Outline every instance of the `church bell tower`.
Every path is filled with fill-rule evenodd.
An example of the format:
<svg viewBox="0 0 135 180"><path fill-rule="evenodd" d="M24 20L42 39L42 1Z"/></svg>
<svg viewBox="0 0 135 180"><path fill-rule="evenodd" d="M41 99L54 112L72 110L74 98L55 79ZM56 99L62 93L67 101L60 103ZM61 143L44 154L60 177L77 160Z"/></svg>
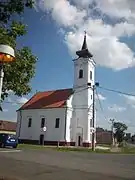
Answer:
<svg viewBox="0 0 135 180"><path fill-rule="evenodd" d="M86 31L85 33L83 43L81 50L80 50L76 52L77 58L73 60L74 64L74 82L73 87L74 91L73 100L73 111L72 130L72 136L74 141L77 146L83 146L87 147L91 146L92 135L90 132L90 128L92 125L92 114L93 95L93 91L89 86L88 88L88 84L91 84L91 86L95 84L95 63L92 57L94 57L93 56L88 49L87 42Z"/></svg>

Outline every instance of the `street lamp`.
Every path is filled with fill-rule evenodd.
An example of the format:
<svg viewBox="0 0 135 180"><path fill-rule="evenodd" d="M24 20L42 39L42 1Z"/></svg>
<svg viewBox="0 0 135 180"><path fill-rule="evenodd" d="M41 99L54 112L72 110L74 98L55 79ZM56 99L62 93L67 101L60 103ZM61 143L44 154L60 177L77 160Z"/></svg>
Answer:
<svg viewBox="0 0 135 180"><path fill-rule="evenodd" d="M8 45L6 45L0 44L0 101L1 99L2 90L3 80L4 75L3 68L3 64L13 62L15 59L15 53L13 48Z"/></svg>

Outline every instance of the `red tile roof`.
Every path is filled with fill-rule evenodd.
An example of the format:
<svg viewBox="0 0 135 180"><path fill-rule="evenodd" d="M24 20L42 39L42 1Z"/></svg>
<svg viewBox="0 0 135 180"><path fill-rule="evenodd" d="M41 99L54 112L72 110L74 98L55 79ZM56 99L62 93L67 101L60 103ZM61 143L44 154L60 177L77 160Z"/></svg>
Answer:
<svg viewBox="0 0 135 180"><path fill-rule="evenodd" d="M62 89L60 90L56 90L43 92L39 92L34 95L31 99L22 106L19 110L36 109L54 108L58 108L65 107L66 103L66 102L69 97L73 92L73 89Z"/></svg>
<svg viewBox="0 0 135 180"><path fill-rule="evenodd" d="M7 131L16 131L16 122L7 121L1 120L0 121L0 130Z"/></svg>

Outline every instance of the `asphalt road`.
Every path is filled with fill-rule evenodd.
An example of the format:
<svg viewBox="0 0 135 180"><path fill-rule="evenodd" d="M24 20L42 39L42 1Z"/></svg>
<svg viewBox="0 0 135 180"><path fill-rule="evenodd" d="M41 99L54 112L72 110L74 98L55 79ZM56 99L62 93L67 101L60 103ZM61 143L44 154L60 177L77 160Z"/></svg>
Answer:
<svg viewBox="0 0 135 180"><path fill-rule="evenodd" d="M48 180L101 180L99 179L108 180L135 180L135 155L131 155L101 154L96 154L80 152L60 152L52 150L25 150L14 152L16 151L9 150L5 151L0 149L0 176L5 178L18 179L22 180L26 179L33 180L43 180L41 179Z"/></svg>

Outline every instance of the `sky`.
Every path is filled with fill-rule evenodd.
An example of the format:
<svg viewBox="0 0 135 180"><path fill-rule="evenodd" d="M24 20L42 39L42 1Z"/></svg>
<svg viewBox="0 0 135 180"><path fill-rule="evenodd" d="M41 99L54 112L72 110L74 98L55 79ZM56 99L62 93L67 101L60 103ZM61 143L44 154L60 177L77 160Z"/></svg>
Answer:
<svg viewBox="0 0 135 180"><path fill-rule="evenodd" d="M84 32L86 29L87 35L87 42L89 50L93 55L93 57L96 62L96 81L100 83L100 86L128 93L135 94L135 85L134 81L135 73L135 59L134 55L135 49L135 0L56 0L35 0L35 8L32 10L26 10L22 19L27 25L28 34L18 40L18 47L29 46L34 54L38 57L38 61L36 65L36 76L31 80L32 91L29 95L20 98L14 96L11 90L10 95L3 104L3 112L0 112L1 119L16 121L16 110L32 96L37 91L43 91L64 88L69 88L73 86L73 64L72 60L76 58L75 51L80 50L83 40ZM128 127L129 132L135 133L135 96L128 96L121 94L111 92L98 88L97 91L102 107L101 109L99 102L96 103L97 117L97 126L103 127L109 129L111 125L109 121L110 118L114 118L118 121L125 123Z"/></svg>

